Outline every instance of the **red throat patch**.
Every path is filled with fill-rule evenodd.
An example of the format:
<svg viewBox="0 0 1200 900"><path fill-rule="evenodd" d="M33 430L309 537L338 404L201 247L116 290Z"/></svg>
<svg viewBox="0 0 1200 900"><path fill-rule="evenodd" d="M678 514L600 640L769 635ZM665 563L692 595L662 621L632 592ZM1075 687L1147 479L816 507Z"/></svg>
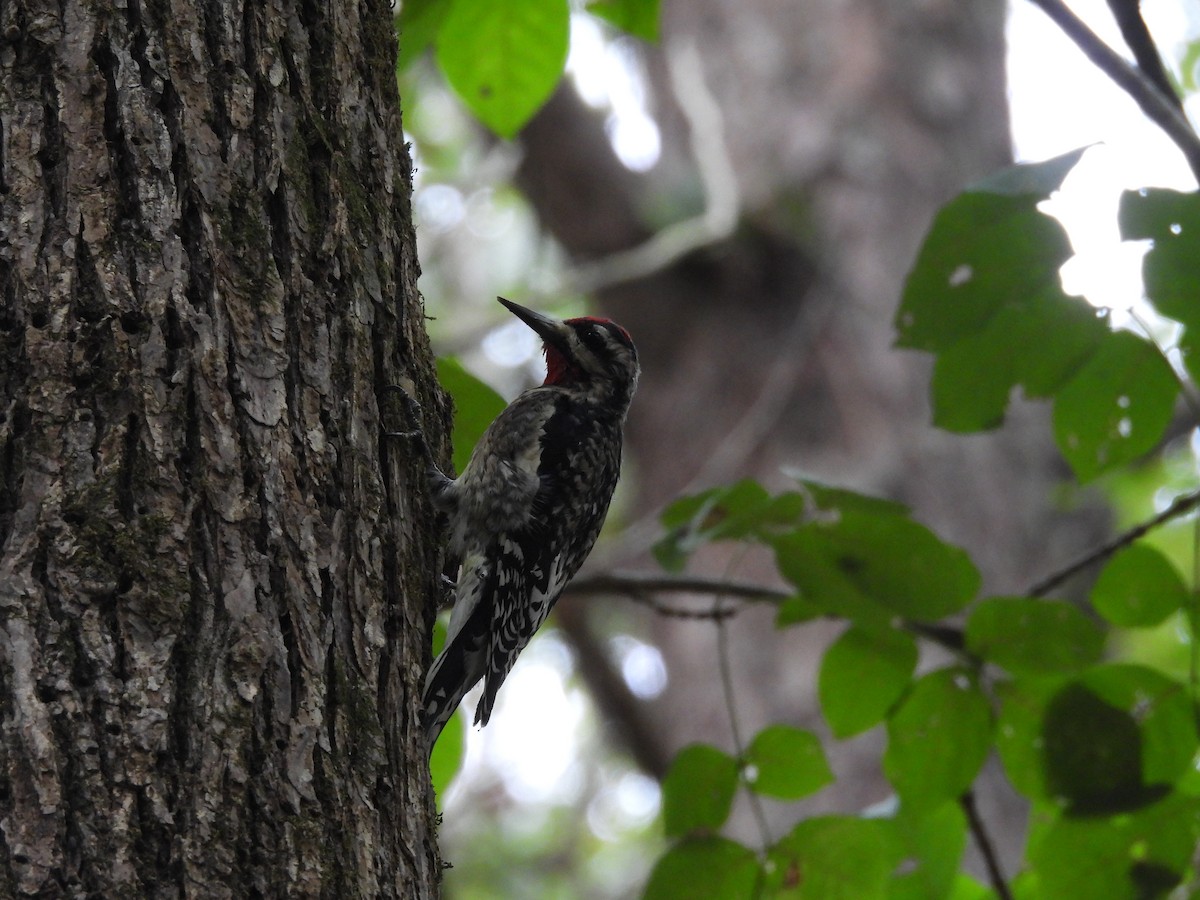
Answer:
<svg viewBox="0 0 1200 900"><path fill-rule="evenodd" d="M556 348L548 344L543 344L543 350L546 358L547 372L544 385L552 385L566 383L577 379L578 374L568 362L565 356Z"/></svg>

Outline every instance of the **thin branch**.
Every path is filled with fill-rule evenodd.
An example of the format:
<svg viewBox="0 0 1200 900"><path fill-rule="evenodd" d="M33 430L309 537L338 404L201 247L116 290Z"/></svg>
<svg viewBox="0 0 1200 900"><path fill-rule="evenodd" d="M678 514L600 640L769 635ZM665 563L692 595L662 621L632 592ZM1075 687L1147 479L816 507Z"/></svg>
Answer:
<svg viewBox="0 0 1200 900"><path fill-rule="evenodd" d="M683 610L676 607L663 607L652 598L655 593L683 593L709 595L741 601L744 605L758 602L777 604L795 596L795 592L775 587L703 576L649 574L633 572L610 572L582 576L569 584L563 593L585 596L600 594L615 594L625 596L650 608L657 613L687 619L719 621L731 618L739 612L739 608L722 607L718 610ZM916 636L924 638L960 656L965 654L965 636L958 627L898 618L900 626Z"/></svg>
<svg viewBox="0 0 1200 900"><path fill-rule="evenodd" d="M1182 152L1196 179L1200 182L1200 139L1180 110L1170 102L1148 77L1112 49L1060 0L1029 0L1047 14L1097 67L1132 98L1149 118L1160 127Z"/></svg>
<svg viewBox="0 0 1200 900"><path fill-rule="evenodd" d="M1035 597L1043 596L1086 568L1104 560L1131 544L1152 530L1191 511L1200 505L1200 490L1176 498L1166 510L1149 520L1126 531L1037 583L1027 590L1027 596Z"/></svg>
<svg viewBox="0 0 1200 900"><path fill-rule="evenodd" d="M1162 58L1141 14L1140 0L1108 0L1108 5L1123 37L1141 71L1177 109L1182 110L1182 102L1172 85L1162 62Z"/></svg>
<svg viewBox="0 0 1200 900"><path fill-rule="evenodd" d="M973 791L968 791L959 798L959 803L966 816L969 828L983 857L992 886L999 900L1013 900L1013 896L1004 878L994 846L988 834L984 823L978 812Z"/></svg>
<svg viewBox="0 0 1200 900"><path fill-rule="evenodd" d="M652 574L635 572L608 572L581 576L570 583L565 592L587 595L607 593L630 595L656 593L692 593L708 595L718 594L748 601L778 602L793 597L795 593L786 590L747 582L730 581L705 576Z"/></svg>

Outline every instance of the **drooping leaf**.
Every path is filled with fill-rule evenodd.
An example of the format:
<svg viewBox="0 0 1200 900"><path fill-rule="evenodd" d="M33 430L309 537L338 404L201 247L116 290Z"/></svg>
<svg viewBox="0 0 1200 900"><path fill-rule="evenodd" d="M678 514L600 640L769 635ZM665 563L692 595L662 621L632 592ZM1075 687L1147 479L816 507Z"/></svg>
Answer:
<svg viewBox="0 0 1200 900"><path fill-rule="evenodd" d="M1043 672L1076 671L1098 661L1104 649L1105 634L1093 621L1068 602L1024 597L994 597L982 601L972 612L966 627L967 648L983 658L1014 672Z"/></svg>
<svg viewBox="0 0 1200 900"><path fill-rule="evenodd" d="M819 739L811 732L780 724L767 727L752 740L745 753L747 783L757 793L782 799L798 799L816 792L834 780Z"/></svg>
<svg viewBox="0 0 1200 900"><path fill-rule="evenodd" d="M883 900L887 895L888 875L902 855L885 821L842 816L821 816L803 820L768 852L767 896L783 900Z"/></svg>
<svg viewBox="0 0 1200 900"><path fill-rule="evenodd" d="M754 853L748 848L733 841L717 836L687 838L669 850L655 865L643 894L644 900L742 900L753 895L759 875L759 867Z"/></svg>
<svg viewBox="0 0 1200 900"><path fill-rule="evenodd" d="M1138 543L1126 548L1118 553L1105 565L1092 589L1091 601L1096 610L1112 623L1124 627L1153 626L1159 624L1175 611L1186 606L1191 596L1175 567L1160 551L1144 543Z"/></svg>
<svg viewBox="0 0 1200 900"><path fill-rule="evenodd" d="M506 405L503 399L496 391L466 370L458 361L452 358L438 358L437 371L439 382L454 400L454 418L452 431L453 461L456 471L461 472L465 467L476 444L487 428Z"/></svg>
<svg viewBox="0 0 1200 900"><path fill-rule="evenodd" d="M592 0L585 8L590 12L607 21L626 32L649 42L657 42L659 38L660 5L659 0Z"/></svg>
<svg viewBox="0 0 1200 900"><path fill-rule="evenodd" d="M951 668L933 671L917 681L908 695L888 720L889 743L883 759L883 770L901 798L902 806L915 812L932 809L961 795L971 784L983 763L991 744L992 728L990 705L965 671Z"/></svg>
<svg viewBox="0 0 1200 900"><path fill-rule="evenodd" d="M694 832L707 832L719 828L728 817L738 782L738 766L733 758L716 748L705 744L693 744L680 751L672 762L662 785L664 830L668 836L679 836Z"/></svg>
<svg viewBox="0 0 1200 900"><path fill-rule="evenodd" d="M1129 332L1114 332L1105 339L1095 353L1058 393L1054 409L1054 431L1057 444L1080 481L1087 481L1115 466L1131 461L1150 450L1158 443L1171 419L1179 385L1167 361L1151 343Z"/></svg>
<svg viewBox="0 0 1200 900"><path fill-rule="evenodd" d="M570 12L567 0L453 0L435 39L438 64L456 93L482 123L502 137L512 138L548 98L561 77L567 57Z"/></svg>
<svg viewBox="0 0 1200 900"><path fill-rule="evenodd" d="M915 641L908 634L892 629L867 629L852 625L825 651L818 679L818 692L824 716L835 737L844 738L857 734L879 723L898 700L910 683L918 655Z"/></svg>

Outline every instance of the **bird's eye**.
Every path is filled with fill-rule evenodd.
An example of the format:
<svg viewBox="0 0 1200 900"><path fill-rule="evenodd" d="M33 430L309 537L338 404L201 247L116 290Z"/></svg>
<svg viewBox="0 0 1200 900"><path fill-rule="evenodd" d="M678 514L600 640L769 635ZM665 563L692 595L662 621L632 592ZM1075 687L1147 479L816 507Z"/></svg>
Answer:
<svg viewBox="0 0 1200 900"><path fill-rule="evenodd" d="M583 343L592 349L598 349L604 345L604 339L598 327L594 325L589 325L582 330L580 337Z"/></svg>

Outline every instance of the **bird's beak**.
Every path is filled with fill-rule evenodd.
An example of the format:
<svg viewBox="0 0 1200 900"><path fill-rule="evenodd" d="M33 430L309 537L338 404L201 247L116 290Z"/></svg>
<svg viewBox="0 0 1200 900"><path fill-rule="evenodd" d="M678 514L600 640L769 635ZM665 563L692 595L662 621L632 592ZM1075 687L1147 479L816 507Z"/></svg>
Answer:
<svg viewBox="0 0 1200 900"><path fill-rule="evenodd" d="M543 341L558 347L563 345L565 325L562 321L537 313L501 297L497 297L498 301L542 338Z"/></svg>

